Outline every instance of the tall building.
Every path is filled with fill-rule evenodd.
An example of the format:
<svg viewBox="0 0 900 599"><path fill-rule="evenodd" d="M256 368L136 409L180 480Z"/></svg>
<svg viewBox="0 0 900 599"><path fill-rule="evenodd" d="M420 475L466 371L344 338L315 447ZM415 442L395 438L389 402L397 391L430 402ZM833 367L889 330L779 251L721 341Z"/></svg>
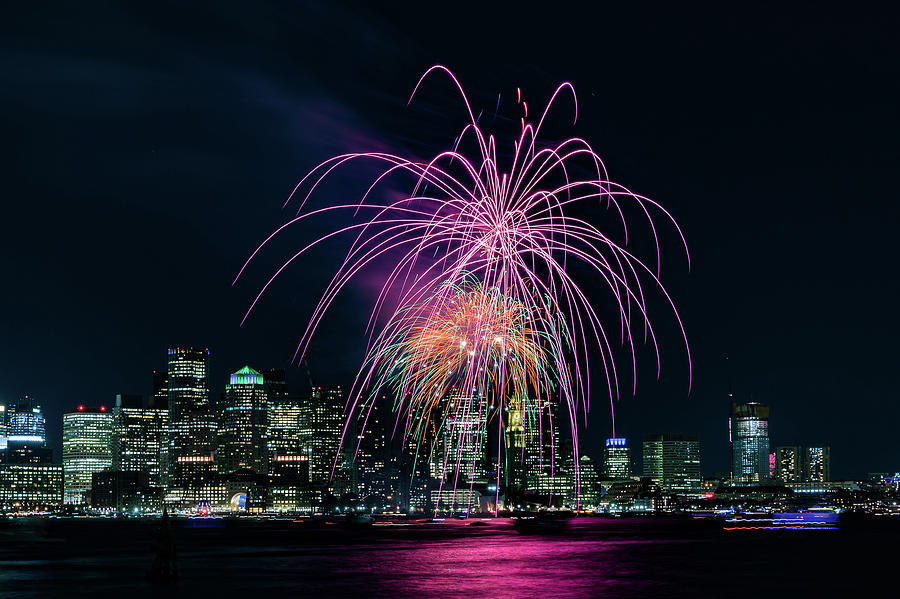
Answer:
<svg viewBox="0 0 900 599"><path fill-rule="evenodd" d="M262 374L247 365L231 375L226 388L223 405L218 406L219 414L217 452L216 456L220 473L227 474L243 469L249 469L258 474L266 474L268 464L268 392Z"/></svg>
<svg viewBox="0 0 900 599"><path fill-rule="evenodd" d="M601 493L600 480L599 482L600 475L598 471L597 464L588 455L582 454L579 460L580 494L580 503L584 506L597 506Z"/></svg>
<svg viewBox="0 0 900 599"><path fill-rule="evenodd" d="M153 370L153 389L148 402L148 407L156 409L168 410L168 372Z"/></svg>
<svg viewBox="0 0 900 599"><path fill-rule="evenodd" d="M6 454L8 439L8 426L6 405L0 403L0 463L6 462Z"/></svg>
<svg viewBox="0 0 900 599"><path fill-rule="evenodd" d="M209 349L173 348L168 350L167 381L167 392L169 416L169 473L167 502L187 509L203 502L224 502L224 488L218 485L214 457L216 430L215 414L211 411L209 402L208 369Z"/></svg>
<svg viewBox="0 0 900 599"><path fill-rule="evenodd" d="M730 440L732 445L732 477L735 485L748 485L759 484L768 479L769 469L769 407L755 402L733 403L729 425Z"/></svg>
<svg viewBox="0 0 900 599"><path fill-rule="evenodd" d="M27 395L24 399L6 408L8 437L7 438L7 461L13 463L46 463L52 461L52 450L46 446L46 421L41 408Z"/></svg>
<svg viewBox="0 0 900 599"><path fill-rule="evenodd" d="M168 447L168 410L154 407L143 408L141 396L117 395L116 404L113 410L114 427L113 432L112 469L116 471L129 472L143 472L147 474L148 485L159 488L164 486L166 458Z"/></svg>
<svg viewBox="0 0 900 599"><path fill-rule="evenodd" d="M92 474L112 468L113 427L114 423L113 413L105 405L98 408L88 408L80 404L75 411L63 414L63 465L65 484L64 503L75 505L90 505Z"/></svg>
<svg viewBox="0 0 900 599"><path fill-rule="evenodd" d="M467 396L455 393L448 398L448 405L445 418L441 425L438 447L433 456L432 476L458 485L471 483L481 477L482 459L482 450L485 443L485 406L481 396Z"/></svg>
<svg viewBox="0 0 900 599"><path fill-rule="evenodd" d="M804 482L827 482L831 480L830 465L830 447L826 446L816 446L814 447L807 447L804 456Z"/></svg>
<svg viewBox="0 0 900 599"><path fill-rule="evenodd" d="M526 475L526 489L529 494L540 496L542 503L546 497L552 501L554 497L558 499L570 493L574 486L571 472L567 471L567 455L562 450L563 445L560 430L559 402L548 398L543 401L540 411L536 414L526 414L524 459Z"/></svg>
<svg viewBox="0 0 900 599"><path fill-rule="evenodd" d="M602 471L604 477L608 479L617 480L624 480L630 478L631 474L631 458L630 449L625 438L610 438L605 440L605 445L603 454Z"/></svg>
<svg viewBox="0 0 900 599"><path fill-rule="evenodd" d="M802 449L798 446L780 446L776 448L776 478L786 483L790 483L801 482L803 478L802 471L803 464L802 457Z"/></svg>
<svg viewBox="0 0 900 599"><path fill-rule="evenodd" d="M355 452L354 463L355 480L358 495L372 505L384 504L374 500L378 498L385 498L391 494L388 488L388 463L389 459L386 432L384 397L375 397L368 407L360 409L354 419L352 447L347 447L348 451Z"/></svg>
<svg viewBox="0 0 900 599"><path fill-rule="evenodd" d="M57 510L63 506L63 466L58 464L40 463L15 463L11 464L0 464L0 509L28 512L40 512Z"/></svg>
<svg viewBox="0 0 900 599"><path fill-rule="evenodd" d="M317 387L313 388L311 397L303 403L301 413L301 436L304 453L308 456L309 476L312 483L325 484L339 491L349 491L350 483L345 479L350 475L343 455L338 455L341 450L341 440L345 424L343 391L338 387Z"/></svg>
<svg viewBox="0 0 900 599"><path fill-rule="evenodd" d="M302 400L294 396L275 396L269 395L268 430L267 435L270 460L276 455L302 455L302 448L300 426L300 422L302 407Z"/></svg>
<svg viewBox="0 0 900 599"><path fill-rule="evenodd" d="M664 492L686 494L699 492L702 487L702 480L700 462L700 444L697 436L665 433L648 436L643 443L643 476L654 480Z"/></svg>

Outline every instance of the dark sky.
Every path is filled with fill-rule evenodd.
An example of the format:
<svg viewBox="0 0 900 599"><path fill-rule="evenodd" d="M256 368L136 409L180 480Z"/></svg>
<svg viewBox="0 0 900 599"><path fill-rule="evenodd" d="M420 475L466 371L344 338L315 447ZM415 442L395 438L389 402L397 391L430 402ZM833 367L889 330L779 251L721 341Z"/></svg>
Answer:
<svg viewBox="0 0 900 599"><path fill-rule="evenodd" d="M352 6L216 2L200 7L158 1L146 5L19 3L6 9L0 28L0 137L3 141L0 324L0 402L30 394L44 405L57 449L61 414L78 403L111 402L115 392L150 392L152 369L164 367L166 346L181 344L211 347L213 387L217 395L228 373L244 365L287 368L314 299L327 283L336 249L295 265L241 328L243 312L273 266L317 232L300 230L265 258L236 289L230 282L245 258L288 214L280 206L296 181L320 160L346 150L385 149L425 156L449 145L465 118L449 85L433 80L422 101L406 107L408 93L428 65L446 63L461 78L476 106L493 109L497 94L511 99L517 86L538 106L560 81L571 81L579 95L580 121L572 128L564 117L552 123L553 136L584 136L605 159L612 179L667 206L687 235L694 263L689 273L669 231L662 276L684 316L695 365L691 394L674 323L662 315L663 378L643 353L637 395L617 402L618 432L634 440L657 430L700 434L706 473L728 469L727 392L770 404L773 443L830 443L835 477L900 469L895 427L900 418L896 380L899 326L897 269L900 54L889 14L765 11L753 6L696 13L544 4L540 11L425 3L390 15ZM309 364L318 383L348 383L360 358L367 290L351 288L316 338ZM589 454L609 432L607 400L595 395L587 437ZM355 190L351 170L323 202Z"/></svg>

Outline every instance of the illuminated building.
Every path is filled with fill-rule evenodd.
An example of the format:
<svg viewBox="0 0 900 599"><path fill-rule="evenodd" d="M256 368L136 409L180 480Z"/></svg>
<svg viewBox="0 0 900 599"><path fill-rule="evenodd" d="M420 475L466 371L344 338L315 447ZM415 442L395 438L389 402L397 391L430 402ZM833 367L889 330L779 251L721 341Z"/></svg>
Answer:
<svg viewBox="0 0 900 599"><path fill-rule="evenodd" d="M63 464L65 479L64 503L76 505L88 505L90 501L92 474L110 469L112 465L113 431L114 419L112 411L105 406L97 408L87 408L80 404L75 411L63 415Z"/></svg>
<svg viewBox="0 0 900 599"><path fill-rule="evenodd" d="M153 390L148 402L149 408L164 410L168 410L168 371L159 371L153 370Z"/></svg>
<svg viewBox="0 0 900 599"><path fill-rule="evenodd" d="M459 514L480 513L481 493L477 490L471 488L467 485L454 488L452 485L446 484L440 489L431 490L431 505L436 506L436 511L442 513Z"/></svg>
<svg viewBox="0 0 900 599"><path fill-rule="evenodd" d="M132 472L114 471L97 472L92 475L91 496L91 507L98 510L125 513L136 514L161 511L162 507L159 490L150 484L150 478L147 472L134 471Z"/></svg>
<svg viewBox="0 0 900 599"><path fill-rule="evenodd" d="M353 471L356 475L356 491L360 498L373 505L383 505L384 501L375 501L376 497L383 499L391 493L388 488L387 473L388 457L384 416L384 398L374 398L368 409L361 410L354 420L352 446L346 448L350 452L355 452Z"/></svg>
<svg viewBox="0 0 900 599"><path fill-rule="evenodd" d="M148 476L148 485L155 487L163 487L168 443L168 410L154 407L143 408L141 396L117 395L116 404L112 411L114 419L112 457L112 469L116 471L131 472L145 472Z"/></svg>
<svg viewBox="0 0 900 599"><path fill-rule="evenodd" d="M14 464L0 464L0 508L18 511L51 511L61 509L63 502L63 481L64 477L62 465L41 463L16 463Z"/></svg>
<svg viewBox="0 0 900 599"><path fill-rule="evenodd" d="M617 480L624 480L630 478L631 474L631 454L625 438L608 438L605 442L602 467L603 475L606 479Z"/></svg>
<svg viewBox="0 0 900 599"><path fill-rule="evenodd" d="M456 484L471 483L481 478L482 454L485 418L482 412L485 408L479 396L464 396L455 392L448 399L449 403L446 417L441 425L438 447L433 456L432 477Z"/></svg>
<svg viewBox="0 0 900 599"><path fill-rule="evenodd" d="M567 471L567 457L561 450L561 443L558 401L546 400L539 414L527 414L525 426L525 447L524 456L527 491L545 498L562 498L571 495L574 488L574 481L571 473Z"/></svg>
<svg viewBox="0 0 900 599"><path fill-rule="evenodd" d="M287 455L301 455L302 449L300 423L302 408L301 398L289 395L286 391L282 392L278 387L269 384L267 371L263 376L269 394L268 425L267 435L270 458L276 454Z"/></svg>
<svg viewBox="0 0 900 599"><path fill-rule="evenodd" d="M6 406L4 404L0 404L0 463L6 462L6 454L8 439L8 427Z"/></svg>
<svg viewBox="0 0 900 599"><path fill-rule="evenodd" d="M321 486L315 487L309 484L309 460L307 455L281 455L276 453L270 462L269 481L268 489L269 501L268 507L275 511L284 512L312 512L316 506L322 506Z"/></svg>
<svg viewBox="0 0 900 599"><path fill-rule="evenodd" d="M168 490L166 501L182 508L193 508L203 501L215 505L224 501L225 488L218 484L214 458L216 423L215 415L211 412L209 402L208 371L209 349L197 350L190 348L173 348L168 350L167 389L169 417Z"/></svg>
<svg viewBox="0 0 900 599"><path fill-rule="evenodd" d="M802 449L798 446L780 446L776 448L776 477L786 483L800 482L803 478L802 473Z"/></svg>
<svg viewBox="0 0 900 599"><path fill-rule="evenodd" d="M755 402L733 403L729 425L729 434L732 447L732 476L735 485L759 484L768 479L769 467L769 407Z"/></svg>
<svg viewBox="0 0 900 599"><path fill-rule="evenodd" d="M507 414L505 433L506 465L506 477L507 489L509 493L518 493L524 490L527 483L524 457L525 445L524 414L520 403L515 403L509 407Z"/></svg>
<svg viewBox="0 0 900 599"><path fill-rule="evenodd" d="M46 446L46 422L40 406L34 403L30 397L26 396L23 400L6 407L8 436L7 437L7 461L13 463L49 463L52 459L52 451Z"/></svg>
<svg viewBox="0 0 900 599"><path fill-rule="evenodd" d="M268 454L268 422L267 417L268 395L262 374L247 365L231 375L226 388L223 404L219 406L218 438L216 455L220 473L227 474L243 469L249 469L258 474L265 474L267 470Z"/></svg>
<svg viewBox="0 0 900 599"><path fill-rule="evenodd" d="M643 475L657 483L662 490L668 493L682 494L699 493L702 489L702 478L700 470L700 444L697 436L666 433L648 436L643 443Z"/></svg>
<svg viewBox="0 0 900 599"><path fill-rule="evenodd" d="M327 485L339 493L348 491L352 483L345 456L337 456L341 448L341 439L345 422L344 411L344 396L340 386L323 388L318 387L313 388L311 397L302 403L301 416L301 436L304 454L308 456L310 482Z"/></svg>
<svg viewBox="0 0 900 599"><path fill-rule="evenodd" d="M579 499L582 506L596 506L599 500L601 492L599 472L596 464L593 459L586 455L581 455L579 461L579 468L580 490Z"/></svg>
<svg viewBox="0 0 900 599"><path fill-rule="evenodd" d="M813 483L830 481L831 477L830 472L830 447L826 446L817 446L815 447L807 447L804 453L804 482L809 482Z"/></svg>

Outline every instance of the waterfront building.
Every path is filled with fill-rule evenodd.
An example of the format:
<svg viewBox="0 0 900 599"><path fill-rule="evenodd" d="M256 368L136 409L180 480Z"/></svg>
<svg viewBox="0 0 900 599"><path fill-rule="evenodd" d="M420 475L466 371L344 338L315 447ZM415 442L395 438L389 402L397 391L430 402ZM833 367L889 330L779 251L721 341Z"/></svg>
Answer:
<svg viewBox="0 0 900 599"><path fill-rule="evenodd" d="M300 431L304 454L308 457L310 482L327 485L339 493L349 489L352 482L348 480L350 475L344 455L337 455L341 450L341 441L345 422L344 411L344 395L340 386L334 387L313 387L311 397L302 404L300 424Z"/></svg>
<svg viewBox="0 0 900 599"><path fill-rule="evenodd" d="M216 419L209 402L208 369L209 349L171 348L168 352L167 377L167 392L169 416L168 489L166 501L182 508L193 508L199 504L209 502L212 506L224 501L224 489L216 479L217 470L214 458L216 432Z"/></svg>
<svg viewBox="0 0 900 599"><path fill-rule="evenodd" d="M272 396L273 388L266 383L269 395L268 422L267 438L270 457L277 454L284 455L300 455L302 451L300 421L303 401L299 397L279 394Z"/></svg>
<svg viewBox="0 0 900 599"><path fill-rule="evenodd" d="M732 447L732 477L735 485L759 484L768 479L769 469L769 407L756 402L733 403L729 425L729 435Z"/></svg>
<svg viewBox="0 0 900 599"><path fill-rule="evenodd" d="M145 472L148 477L148 485L154 487L163 487L168 446L168 410L155 407L143 408L141 396L117 395L116 404L113 409L113 417L112 470L126 472Z"/></svg>
<svg viewBox="0 0 900 599"><path fill-rule="evenodd" d="M63 449L62 453L65 482L64 503L74 505L90 505L91 495L92 474L109 469L112 465L113 434L114 420L112 410L102 405L97 408L87 408L80 404L75 411L63 414Z"/></svg>
<svg viewBox="0 0 900 599"><path fill-rule="evenodd" d="M469 484L483 478L483 460L485 409L483 398L477 395L464 395L454 391L447 399L446 416L441 424L438 447L433 456L432 477L453 484Z"/></svg>
<svg viewBox="0 0 900 599"><path fill-rule="evenodd" d="M563 452L560 433L559 401L545 399L538 414L528 414L525 429L525 450L526 492L557 503L564 498L573 495L574 483L571 468L566 468L568 462L573 462L572 452Z"/></svg>
<svg viewBox="0 0 900 599"><path fill-rule="evenodd" d="M33 401L29 396L25 396L21 401L6 407L7 421L7 461L11 463L49 463L52 459L52 451L46 444L46 421L40 406Z"/></svg>
<svg viewBox="0 0 900 599"><path fill-rule="evenodd" d="M776 478L785 483L793 483L802 481L802 448L798 446L778 446L776 449Z"/></svg>
<svg viewBox="0 0 900 599"><path fill-rule="evenodd" d="M357 494L367 505L382 506L387 496L391 494L388 484L387 474L389 457L386 437L384 396L373 398L369 405L362 408L354 418L353 425L352 447L346 449L355 453L353 472L356 476L355 485Z"/></svg>
<svg viewBox="0 0 900 599"><path fill-rule="evenodd" d="M138 514L161 511L162 507L160 492L158 488L150 484L150 477L147 472L137 471L126 472L111 470L92 474L91 490L91 507L97 510L121 513Z"/></svg>
<svg viewBox="0 0 900 599"><path fill-rule="evenodd" d="M804 482L819 483L831 481L830 464L830 447L826 446L812 446L805 449L804 456Z"/></svg>
<svg viewBox="0 0 900 599"><path fill-rule="evenodd" d="M0 464L0 509L29 512L55 511L63 506L63 466L59 464L39 463L11 463L9 464Z"/></svg>
<svg viewBox="0 0 900 599"><path fill-rule="evenodd" d="M597 466L594 460L587 455L581 455L579 459L579 473L580 487L579 500L582 506L593 507L597 505L601 495L600 476Z"/></svg>
<svg viewBox="0 0 900 599"><path fill-rule="evenodd" d="M268 392L262 373L246 366L231 375L225 391L224 401L218 408L219 414L217 452L218 469L221 474L228 474L243 469L249 469L258 474L266 474L268 465Z"/></svg>
<svg viewBox="0 0 900 599"><path fill-rule="evenodd" d="M168 410L168 372L161 370L153 370L153 389L149 399L148 407L163 410Z"/></svg>
<svg viewBox="0 0 900 599"><path fill-rule="evenodd" d="M631 477L631 454L625 438L610 438L605 441L602 466L603 475L606 479L617 480L625 480Z"/></svg>
<svg viewBox="0 0 900 599"><path fill-rule="evenodd" d="M508 495L518 495L524 491L527 483L525 465L525 445L524 410L521 401L511 403L506 414L505 442L506 468L506 483Z"/></svg>
<svg viewBox="0 0 900 599"><path fill-rule="evenodd" d="M700 464L700 444L697 436L665 433L647 436L643 443L643 475L657 483L664 492L678 494L694 494L702 491L702 480Z"/></svg>
<svg viewBox="0 0 900 599"><path fill-rule="evenodd" d="M6 405L0 403L0 463L6 462L6 454L8 439L8 426Z"/></svg>

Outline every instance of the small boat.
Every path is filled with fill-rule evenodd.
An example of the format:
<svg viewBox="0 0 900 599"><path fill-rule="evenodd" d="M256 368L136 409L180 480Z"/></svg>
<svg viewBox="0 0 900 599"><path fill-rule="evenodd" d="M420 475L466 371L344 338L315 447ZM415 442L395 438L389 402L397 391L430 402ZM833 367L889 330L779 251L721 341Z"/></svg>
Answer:
<svg viewBox="0 0 900 599"><path fill-rule="evenodd" d="M569 514L559 515L541 512L534 516L529 516L519 517L515 519L514 526L515 530L521 534L552 534L565 532L568 527Z"/></svg>

